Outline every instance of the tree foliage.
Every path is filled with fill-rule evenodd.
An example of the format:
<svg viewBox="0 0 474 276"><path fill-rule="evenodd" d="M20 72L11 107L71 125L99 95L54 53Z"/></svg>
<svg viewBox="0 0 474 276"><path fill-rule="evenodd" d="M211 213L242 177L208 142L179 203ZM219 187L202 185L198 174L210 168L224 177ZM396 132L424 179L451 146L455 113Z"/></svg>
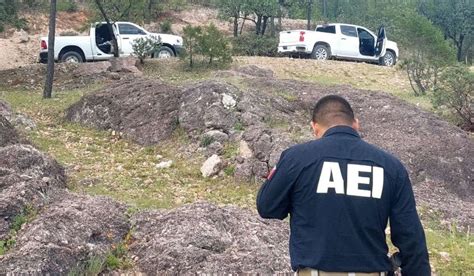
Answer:
<svg viewBox="0 0 474 276"><path fill-rule="evenodd" d="M473 132L474 128L474 73L464 66L454 66L444 70L441 74L433 94L432 100L433 104L436 108L446 107L455 117L462 127Z"/></svg>
<svg viewBox="0 0 474 276"><path fill-rule="evenodd" d="M458 61L463 61L473 44L474 36L474 2L467 0L425 0L420 3L418 10L422 14L428 18L437 26L441 29L446 38L453 42L457 50L457 57Z"/></svg>
<svg viewBox="0 0 474 276"><path fill-rule="evenodd" d="M190 67L194 67L196 56L198 55L206 57L209 64L213 64L216 60L221 64L226 64L232 62L231 51L228 40L223 33L218 30L215 25L211 24L203 28L198 26L197 27L187 26L183 29L183 35L186 52L184 58L188 60Z"/></svg>
<svg viewBox="0 0 474 276"><path fill-rule="evenodd" d="M145 37L142 37L137 39L133 41L132 45L133 53L140 61L141 65L142 63L143 65L146 58L151 56L151 55L159 50L161 46L161 41L160 37L156 36L149 36Z"/></svg>

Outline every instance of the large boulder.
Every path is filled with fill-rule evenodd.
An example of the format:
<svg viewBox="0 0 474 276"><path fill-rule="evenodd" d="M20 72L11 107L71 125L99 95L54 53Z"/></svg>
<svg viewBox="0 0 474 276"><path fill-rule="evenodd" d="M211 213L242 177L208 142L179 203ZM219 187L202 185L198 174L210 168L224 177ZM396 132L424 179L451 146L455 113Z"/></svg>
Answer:
<svg viewBox="0 0 474 276"><path fill-rule="evenodd" d="M238 121L236 113L234 109L239 97L241 93L237 87L221 82L209 81L206 81L190 86L184 90L182 101L179 111L179 123L186 131L192 135L197 135L202 133L207 130L219 130L227 134L232 130Z"/></svg>
<svg viewBox="0 0 474 276"><path fill-rule="evenodd" d="M18 134L15 129L10 123L4 116L0 115L0 147L3 147L8 145L13 144L19 143L20 139Z"/></svg>
<svg viewBox="0 0 474 276"><path fill-rule="evenodd" d="M43 154L31 146L19 144L15 144L0 148L0 224L5 227L0 227L0 239L5 238L8 234L10 225L15 217L23 213L27 208L38 210L48 203L57 199L66 186L66 178L64 170L57 162Z"/></svg>
<svg viewBox="0 0 474 276"><path fill-rule="evenodd" d="M84 97L78 102L68 108L66 116L68 120L81 123L85 125L105 130L110 129L121 132L127 137L143 145L148 145L155 144L161 141L169 138L178 125L178 108L180 103L181 91L176 88L154 80L138 79L120 81L104 90Z"/></svg>
<svg viewBox="0 0 474 276"><path fill-rule="evenodd" d="M281 272L292 272L289 266L288 245L289 226L287 222L262 220L253 212L235 207L220 207L204 202L200 202L168 211L153 211L137 214L132 218L134 243L130 246L130 251L136 260L137 269L141 272L153 275L160 274L195 274L204 273L235 274L250 273L271 274Z"/></svg>
<svg viewBox="0 0 474 276"><path fill-rule="evenodd" d="M129 226L126 214L126 207L108 198L83 196L65 193L63 199L52 204L34 220L22 228L17 236L15 246L6 254L0 258L0 274L23 275L66 275L79 265L95 258L103 258L106 252L110 251L112 246L120 243L129 231Z"/></svg>

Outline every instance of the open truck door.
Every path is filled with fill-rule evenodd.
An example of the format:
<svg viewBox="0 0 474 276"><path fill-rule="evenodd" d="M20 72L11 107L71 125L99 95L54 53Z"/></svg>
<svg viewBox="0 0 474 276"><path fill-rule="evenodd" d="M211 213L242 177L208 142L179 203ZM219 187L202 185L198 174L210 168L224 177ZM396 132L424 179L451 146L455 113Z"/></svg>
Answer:
<svg viewBox="0 0 474 276"><path fill-rule="evenodd" d="M375 46L375 56L378 58L380 58L384 56L386 52L386 48L387 40L385 29L383 25L380 27L379 28L377 34L377 38Z"/></svg>

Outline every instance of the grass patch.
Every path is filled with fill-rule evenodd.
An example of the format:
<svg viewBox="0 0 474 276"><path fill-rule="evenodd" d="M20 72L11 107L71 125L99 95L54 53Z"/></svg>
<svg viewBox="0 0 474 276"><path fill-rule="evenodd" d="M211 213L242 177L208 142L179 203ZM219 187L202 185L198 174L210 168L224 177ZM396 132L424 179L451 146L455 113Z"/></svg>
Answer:
<svg viewBox="0 0 474 276"><path fill-rule="evenodd" d="M217 69L206 66L201 66L198 64L191 70L185 62L175 59L171 59L167 60L147 60L144 66L144 75L151 78L158 78L168 83L180 85L185 84L192 82L203 80L210 78L212 74Z"/></svg>
<svg viewBox="0 0 474 276"><path fill-rule="evenodd" d="M22 212L13 217L10 226L10 230L8 235L5 240L0 240L0 255L4 255L7 251L14 247L16 243L16 237L18 232L24 224L30 222L35 218L37 214L37 210L30 206L27 206L23 208Z"/></svg>

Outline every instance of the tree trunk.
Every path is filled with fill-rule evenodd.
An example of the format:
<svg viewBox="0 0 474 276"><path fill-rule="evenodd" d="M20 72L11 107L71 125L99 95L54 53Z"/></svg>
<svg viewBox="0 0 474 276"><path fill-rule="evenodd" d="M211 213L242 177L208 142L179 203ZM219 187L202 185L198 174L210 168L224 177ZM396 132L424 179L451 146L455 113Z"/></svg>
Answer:
<svg viewBox="0 0 474 276"><path fill-rule="evenodd" d="M283 4L282 6L283 2L280 0L279 0L278 13L277 15L278 19L277 30L280 31L282 30L282 19L283 13L282 8L283 10Z"/></svg>
<svg viewBox="0 0 474 276"><path fill-rule="evenodd" d="M311 30L311 22L312 12L312 8L313 0L308 0L307 7L307 30Z"/></svg>
<svg viewBox="0 0 474 276"><path fill-rule="evenodd" d="M261 34L262 36L265 35L266 30L269 17L267 16L263 16L263 21L261 27Z"/></svg>
<svg viewBox="0 0 474 276"><path fill-rule="evenodd" d="M456 43L457 51L457 60L460 62L464 61L462 59L462 54L464 38L464 34L461 34L458 43Z"/></svg>
<svg viewBox="0 0 474 276"><path fill-rule="evenodd" d="M327 19L327 8L328 8L327 4L327 0L323 0L323 15L324 19Z"/></svg>
<svg viewBox="0 0 474 276"><path fill-rule="evenodd" d="M262 19L262 15L257 15L256 26L256 35L260 35L261 33Z"/></svg>
<svg viewBox="0 0 474 276"><path fill-rule="evenodd" d="M235 16L234 14L233 30L233 35L234 37L238 37L238 22L239 16L237 13Z"/></svg>
<svg viewBox="0 0 474 276"><path fill-rule="evenodd" d="M112 43L114 50L113 48L114 57L119 57L119 52L117 39L113 31L113 28L111 23L101 3L100 4L100 0L95 0L96 3L102 15L107 23L108 31L112 38Z"/></svg>
<svg viewBox="0 0 474 276"><path fill-rule="evenodd" d="M275 19L272 15L272 17L270 17L270 23L271 33L271 37L275 37L276 32L275 29Z"/></svg>
<svg viewBox="0 0 474 276"><path fill-rule="evenodd" d="M43 98L51 98L52 94L54 75L54 50L55 36L56 14L56 0L50 0L50 14L49 23L48 46L48 56L47 73L44 90L43 91Z"/></svg>

